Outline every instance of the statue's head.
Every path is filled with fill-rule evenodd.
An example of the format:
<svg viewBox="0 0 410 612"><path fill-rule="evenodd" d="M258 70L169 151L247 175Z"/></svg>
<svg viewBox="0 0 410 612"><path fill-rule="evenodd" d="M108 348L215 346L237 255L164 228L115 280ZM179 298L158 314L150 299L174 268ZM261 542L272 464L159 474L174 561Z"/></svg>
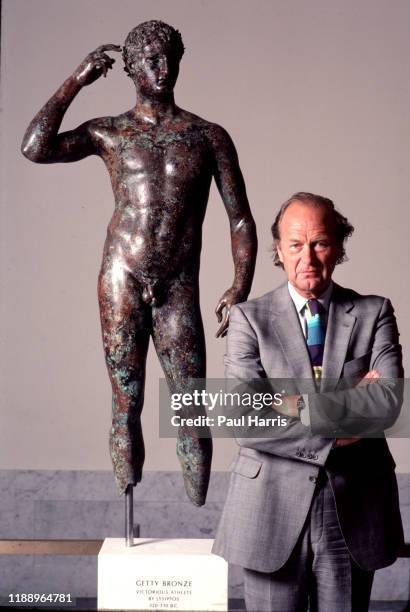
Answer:
<svg viewBox="0 0 410 612"><path fill-rule="evenodd" d="M184 47L180 32L171 26L159 20L152 20L137 25L127 36L123 48L124 70L134 82L138 89L144 93L161 97L164 94L173 90L179 71L179 64L184 52Z"/></svg>

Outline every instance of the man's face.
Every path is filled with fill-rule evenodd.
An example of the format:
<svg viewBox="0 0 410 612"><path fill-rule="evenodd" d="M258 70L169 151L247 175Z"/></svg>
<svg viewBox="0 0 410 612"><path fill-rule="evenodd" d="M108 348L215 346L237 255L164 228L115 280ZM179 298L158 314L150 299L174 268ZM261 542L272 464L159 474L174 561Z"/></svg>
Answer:
<svg viewBox="0 0 410 612"><path fill-rule="evenodd" d="M336 262L340 254L340 248L336 242L334 221L323 208L311 206L298 201L290 203L284 214L279 227L280 239L277 245L279 258L283 265L289 281L300 294L307 298L317 298L324 292L329 285Z"/></svg>
<svg viewBox="0 0 410 612"><path fill-rule="evenodd" d="M154 41L143 48L139 53L131 68L132 73L132 77L139 91L148 97L161 98L172 92L174 88L179 72L179 62L172 47L159 41Z"/></svg>

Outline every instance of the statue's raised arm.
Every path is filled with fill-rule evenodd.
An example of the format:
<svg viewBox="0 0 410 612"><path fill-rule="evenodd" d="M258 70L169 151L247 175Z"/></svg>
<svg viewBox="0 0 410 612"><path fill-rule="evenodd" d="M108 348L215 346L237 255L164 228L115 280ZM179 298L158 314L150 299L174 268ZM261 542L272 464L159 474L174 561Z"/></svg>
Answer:
<svg viewBox="0 0 410 612"><path fill-rule="evenodd" d="M103 75L106 76L108 71L112 66L115 60L107 55L106 51L121 51L121 47L113 44L106 44L100 46L86 57L40 110L32 120L24 136L21 149L25 157L34 162L41 163L72 162L96 153L96 149L93 129L94 125L91 120L73 130L58 134L65 113L75 97L83 87L91 84Z"/></svg>

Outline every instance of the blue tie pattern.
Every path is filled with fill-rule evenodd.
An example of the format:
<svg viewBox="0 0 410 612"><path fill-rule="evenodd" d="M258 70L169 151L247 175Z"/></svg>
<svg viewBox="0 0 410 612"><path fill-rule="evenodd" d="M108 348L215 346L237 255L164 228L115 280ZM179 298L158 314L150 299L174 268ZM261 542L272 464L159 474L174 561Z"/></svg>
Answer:
<svg viewBox="0 0 410 612"><path fill-rule="evenodd" d="M310 356L315 379L320 379L321 375L325 340L324 309L318 300L314 299L309 299L306 305L307 337L306 338L308 351Z"/></svg>

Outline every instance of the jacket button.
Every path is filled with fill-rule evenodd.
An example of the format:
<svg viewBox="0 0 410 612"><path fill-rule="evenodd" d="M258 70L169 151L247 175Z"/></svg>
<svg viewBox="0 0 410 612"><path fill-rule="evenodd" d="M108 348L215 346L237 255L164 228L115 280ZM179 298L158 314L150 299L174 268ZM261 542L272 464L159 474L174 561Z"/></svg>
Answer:
<svg viewBox="0 0 410 612"><path fill-rule="evenodd" d="M313 457L314 460L317 460L318 459L318 455L316 454L314 454Z"/></svg>
<svg viewBox="0 0 410 612"><path fill-rule="evenodd" d="M314 454L312 453L308 453L307 458L310 459L314 459Z"/></svg>
<svg viewBox="0 0 410 612"><path fill-rule="evenodd" d="M317 478L313 476L309 476L309 480L310 482L315 483L317 482Z"/></svg>

